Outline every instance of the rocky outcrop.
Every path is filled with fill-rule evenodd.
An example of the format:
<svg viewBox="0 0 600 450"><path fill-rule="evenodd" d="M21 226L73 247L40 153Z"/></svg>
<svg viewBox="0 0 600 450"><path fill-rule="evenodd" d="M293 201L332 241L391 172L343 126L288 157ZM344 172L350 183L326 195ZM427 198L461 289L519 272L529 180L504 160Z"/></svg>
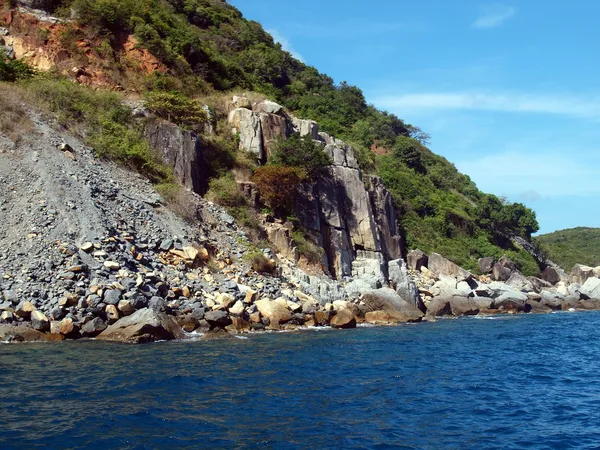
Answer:
<svg viewBox="0 0 600 450"><path fill-rule="evenodd" d="M162 340L183 339L185 336L182 329L172 317L164 313L157 312L149 308L145 308L137 311L132 315L122 318L102 332L97 338L100 340L115 341L129 343L141 343Z"/></svg>
<svg viewBox="0 0 600 450"><path fill-rule="evenodd" d="M181 183L191 190L202 195L208 190L208 178L203 160L201 138L193 132L183 130L175 124L159 119L154 119L147 124L145 133L150 145L173 170L174 174Z"/></svg>
<svg viewBox="0 0 600 450"><path fill-rule="evenodd" d="M321 142L326 153L330 156L332 163L315 183L303 186L298 193L296 203L296 214L302 226L318 235L318 243L325 251L323 263L333 278L341 280L347 277L361 278L359 273L364 266L379 266L378 271L368 270L364 274L364 285L373 285L374 280L387 280L387 261L400 258L403 252L403 243L398 231L396 214L390 193L386 190L380 178L364 176L359 167L354 149L343 142L319 131L316 122L289 117L282 107L269 101L263 101L252 105L237 98L237 103L249 107L238 107L229 113L229 121L240 140L240 148L256 155L259 161L264 162L268 157L273 142L294 132ZM273 236L283 243L285 239L278 232ZM290 250L282 245L283 252L290 254ZM370 263L364 261L370 259Z"/></svg>

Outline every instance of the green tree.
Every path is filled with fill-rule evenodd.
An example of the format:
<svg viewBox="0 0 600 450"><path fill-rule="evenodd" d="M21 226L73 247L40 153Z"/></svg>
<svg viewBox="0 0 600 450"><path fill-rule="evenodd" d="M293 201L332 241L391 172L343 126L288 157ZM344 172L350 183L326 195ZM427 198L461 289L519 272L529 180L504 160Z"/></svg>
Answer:
<svg viewBox="0 0 600 450"><path fill-rule="evenodd" d="M282 139L277 142L272 156L269 161L270 165L295 167L303 169L309 179L313 179L323 167L330 165L332 162L329 156L324 150L322 145L312 140L309 136L301 137L296 132L287 139Z"/></svg>

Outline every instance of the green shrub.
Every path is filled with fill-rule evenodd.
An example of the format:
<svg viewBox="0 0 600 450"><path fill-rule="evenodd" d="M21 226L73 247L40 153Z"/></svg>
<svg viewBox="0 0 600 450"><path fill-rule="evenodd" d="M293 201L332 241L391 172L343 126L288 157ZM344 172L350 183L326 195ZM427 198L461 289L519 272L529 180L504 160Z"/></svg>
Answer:
<svg viewBox="0 0 600 450"><path fill-rule="evenodd" d="M208 199L220 205L230 208L242 207L247 206L247 199L240 191L236 181L232 174L230 173L209 181L209 189L207 195Z"/></svg>
<svg viewBox="0 0 600 450"><path fill-rule="evenodd" d="M304 231L299 229L295 229L292 233L292 237L298 251L299 255L304 256L310 263L317 264L321 262L324 255L324 250L313 242L312 236L308 233Z"/></svg>
<svg viewBox="0 0 600 450"><path fill-rule="evenodd" d="M138 171L157 183L168 181L172 178L172 172L150 148L143 134L142 126L133 119L130 108L122 104L118 94L104 91L99 91L64 80L58 80L45 77L39 77L32 81L25 82L22 86L33 103L56 115L61 124L85 136L87 143L93 146L98 156L113 160Z"/></svg>
<svg viewBox="0 0 600 450"><path fill-rule="evenodd" d="M196 131L202 131L203 125L208 121L208 115L201 103L196 100L190 99L178 92L153 91L155 92L149 92L146 96L146 107L158 116L168 120L186 128Z"/></svg>
<svg viewBox="0 0 600 450"><path fill-rule="evenodd" d="M244 254L243 259L250 264L253 270L259 273L270 274L274 274L276 270L276 265L269 260L259 249L251 248Z"/></svg>
<svg viewBox="0 0 600 450"><path fill-rule="evenodd" d="M288 216L293 211L293 202L297 188L307 177L305 170L297 167L267 165L256 170L252 180L258 186L262 201L274 211L275 215L282 217Z"/></svg>
<svg viewBox="0 0 600 450"><path fill-rule="evenodd" d="M331 159L320 144L315 142L309 136L301 137L298 134L294 134L287 139L280 139L274 147L273 154L268 163L277 166L286 166L299 168L304 170L308 178L313 179L319 172L324 167L332 164Z"/></svg>
<svg viewBox="0 0 600 450"><path fill-rule="evenodd" d="M35 73L34 69L23 61L21 60L9 60L4 53L0 49L0 81L10 82L14 82L27 79L33 77Z"/></svg>

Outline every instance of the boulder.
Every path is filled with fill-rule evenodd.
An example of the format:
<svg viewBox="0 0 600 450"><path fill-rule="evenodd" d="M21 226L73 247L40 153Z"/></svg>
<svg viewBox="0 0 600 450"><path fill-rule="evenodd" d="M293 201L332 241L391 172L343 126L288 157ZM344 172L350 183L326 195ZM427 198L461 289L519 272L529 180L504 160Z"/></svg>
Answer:
<svg viewBox="0 0 600 450"><path fill-rule="evenodd" d="M425 307L419 295L418 289L416 285L409 275L407 265L402 259L399 259L388 262L388 266L389 280L392 287L395 288L397 294L404 300L409 303L414 305L423 312L425 312Z"/></svg>
<svg viewBox="0 0 600 450"><path fill-rule="evenodd" d="M255 302L255 304L262 316L268 318L271 328L278 329L280 324L282 324L292 319L291 311L285 306L277 302L267 298L265 298Z"/></svg>
<svg viewBox="0 0 600 450"><path fill-rule="evenodd" d="M557 284L558 282L567 280L567 275L562 269L555 267L547 266L541 274L541 279L553 285Z"/></svg>
<svg viewBox="0 0 600 450"><path fill-rule="evenodd" d="M545 304L534 300L529 300L526 302L528 306L529 304L530 309L530 313L542 314L546 313L550 313L554 310L552 308Z"/></svg>
<svg viewBox="0 0 600 450"><path fill-rule="evenodd" d="M243 313L244 311L244 305L242 301L238 300L234 305L229 308L229 312L230 314L239 315Z"/></svg>
<svg viewBox="0 0 600 450"><path fill-rule="evenodd" d="M255 112L271 114L278 115L283 113L283 106L280 105L272 101L268 100L264 100L256 104L254 108Z"/></svg>
<svg viewBox="0 0 600 450"><path fill-rule="evenodd" d="M490 257L481 258L478 260L478 264L479 270L481 274L488 274L492 272L495 260L494 256Z"/></svg>
<svg viewBox="0 0 600 450"><path fill-rule="evenodd" d="M114 305L106 305L105 310L106 316L109 321L110 322L114 322L118 320L119 318L119 312L116 306Z"/></svg>
<svg viewBox="0 0 600 450"><path fill-rule="evenodd" d="M512 272L513 271L517 270L517 267L515 263L506 256L505 255L499 259L498 262L499 265L508 269Z"/></svg>
<svg viewBox="0 0 600 450"><path fill-rule="evenodd" d="M448 302L453 316L475 315L484 309L490 309L492 304L492 300L488 298L475 298L465 297L453 296L448 298Z"/></svg>
<svg viewBox="0 0 600 450"><path fill-rule="evenodd" d="M543 289L551 288L552 284L546 281L536 277L530 276L531 277L527 277L527 278L532 285L533 287L534 292L540 293Z"/></svg>
<svg viewBox="0 0 600 450"><path fill-rule="evenodd" d="M409 268L413 270L421 270L421 267L427 267L428 263L428 257L423 251L416 249L417 250L412 250L408 253L407 258L407 263Z"/></svg>
<svg viewBox="0 0 600 450"><path fill-rule="evenodd" d="M392 311L383 311L370 311L365 314L365 322L370 324L381 325L392 325L405 322L407 321L405 316L400 313Z"/></svg>
<svg viewBox="0 0 600 450"><path fill-rule="evenodd" d="M36 310L36 311L31 312L30 318L32 326L36 331L46 332L50 330L50 323L48 318L40 311Z"/></svg>
<svg viewBox="0 0 600 450"><path fill-rule="evenodd" d="M4 325L0 325L0 341L5 342L24 342L47 341L59 341L63 339L63 336L59 335L55 335L48 333L43 333L27 326Z"/></svg>
<svg viewBox="0 0 600 450"><path fill-rule="evenodd" d="M32 312L36 310L36 307L29 301L21 301L15 308L15 314L20 317L25 318L29 318Z"/></svg>
<svg viewBox="0 0 600 450"><path fill-rule="evenodd" d="M448 315L452 315L452 311L450 303L450 297L436 297L428 304L427 316L430 321L433 318Z"/></svg>
<svg viewBox="0 0 600 450"><path fill-rule="evenodd" d="M428 259L428 269L434 272L439 275L451 276L459 280L466 280L472 278L472 274L459 266L440 255L436 253L432 253Z"/></svg>
<svg viewBox="0 0 600 450"><path fill-rule="evenodd" d="M331 319L330 324L332 328L339 328L343 329L354 328L356 327L356 320L354 314L350 310L346 309L341 309L343 310L338 311L336 315Z"/></svg>
<svg viewBox="0 0 600 450"><path fill-rule="evenodd" d="M361 302L366 312L379 311L385 311L394 314L398 322L409 322L420 321L424 314L415 306L405 301L394 291L388 288L381 288L383 289L373 290L366 293L361 297Z"/></svg>
<svg viewBox="0 0 600 450"><path fill-rule="evenodd" d="M294 131L300 135L301 137L305 136L309 136L314 140L319 140L319 135L318 126L316 122L311 120L307 120L295 118L292 118L292 123Z"/></svg>
<svg viewBox="0 0 600 450"><path fill-rule="evenodd" d="M581 285L585 283L589 278L594 277L594 268L584 265L576 264L572 269L569 275L569 281L572 283L576 283Z"/></svg>
<svg viewBox="0 0 600 450"><path fill-rule="evenodd" d="M493 280L498 281L505 281L509 279L512 271L511 269L502 265L498 263L496 263L493 267L491 276Z"/></svg>
<svg viewBox="0 0 600 450"><path fill-rule="evenodd" d="M120 312L125 316L131 315L135 310L134 306L130 300L122 300L118 302L118 306L117 307Z"/></svg>
<svg viewBox="0 0 600 450"><path fill-rule="evenodd" d="M319 326L325 326L329 325L332 317L332 312L330 311L315 311L314 316L315 324Z"/></svg>
<svg viewBox="0 0 600 450"><path fill-rule="evenodd" d="M251 109L251 104L248 98L247 97L239 96L233 96L233 103L236 108L242 108Z"/></svg>
<svg viewBox="0 0 600 450"><path fill-rule="evenodd" d="M122 318L102 332L98 337L99 340L115 341L129 343L141 343L162 340L182 339L186 336L181 328L172 317L164 313L158 312L148 308L144 308L135 312L132 315Z"/></svg>
<svg viewBox="0 0 600 450"><path fill-rule="evenodd" d="M97 316L95 318L84 324L81 328L80 332L83 337L95 337L105 330L107 327L107 323Z"/></svg>
<svg viewBox="0 0 600 450"><path fill-rule="evenodd" d="M226 311L218 310L216 311L209 311L205 313L204 318L210 325L211 329L218 328L224 328L232 323L231 319Z"/></svg>
<svg viewBox="0 0 600 450"><path fill-rule="evenodd" d="M585 282L581 287L579 291L582 298L586 300L589 299L600 299L600 278L592 277L594 278L588 278Z"/></svg>
<svg viewBox="0 0 600 450"><path fill-rule="evenodd" d="M506 282L506 285L511 287L518 291L525 292L529 292L534 291L534 287L532 283L524 276L518 271L514 271Z"/></svg>
<svg viewBox="0 0 600 450"><path fill-rule="evenodd" d="M61 335L66 336L72 334L75 330L75 326L73 320L70 318L65 318L59 322L58 327L58 331Z"/></svg>

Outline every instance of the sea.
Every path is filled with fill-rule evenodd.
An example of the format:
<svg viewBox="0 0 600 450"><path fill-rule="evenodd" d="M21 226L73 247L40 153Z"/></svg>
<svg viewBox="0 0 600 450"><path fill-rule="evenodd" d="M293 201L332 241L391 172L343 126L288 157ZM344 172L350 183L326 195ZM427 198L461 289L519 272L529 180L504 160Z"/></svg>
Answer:
<svg viewBox="0 0 600 450"><path fill-rule="evenodd" d="M600 312L568 312L545 315L522 315L457 319L401 326L259 334L221 340L195 340L137 345L113 344L99 341L0 345L0 449L176 449L252 448L269 449L600 449Z"/></svg>

